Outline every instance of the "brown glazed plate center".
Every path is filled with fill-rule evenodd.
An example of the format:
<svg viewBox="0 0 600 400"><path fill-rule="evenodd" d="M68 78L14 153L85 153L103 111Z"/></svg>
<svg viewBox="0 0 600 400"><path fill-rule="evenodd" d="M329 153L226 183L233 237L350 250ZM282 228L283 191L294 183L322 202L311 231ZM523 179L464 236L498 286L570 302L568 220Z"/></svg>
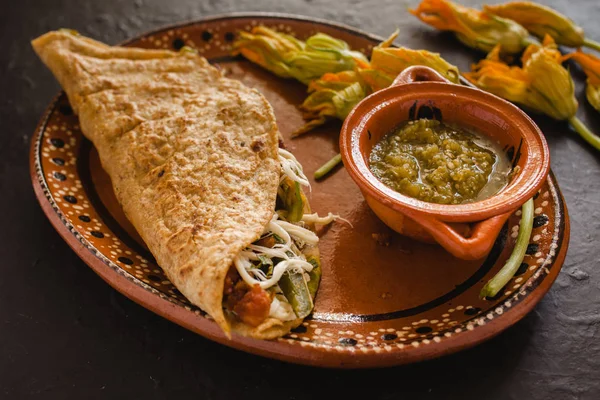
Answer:
<svg viewBox="0 0 600 400"><path fill-rule="evenodd" d="M553 174L536 194L534 228L527 254L517 274L495 299L479 299L478 294L484 284L500 269L512 250L517 233L520 211L514 213L503 228L490 253L484 260L464 261L452 257L439 246L416 242L393 233L371 212L359 190L343 168L339 168L326 181L312 182L311 207L320 214L334 212L349 220L352 226L339 222L320 230L323 276L313 315L289 335L276 341L262 341L235 336L229 341L203 312L189 303L168 280L124 215L114 196L109 178L101 168L95 149L82 135L65 95L61 93L50 104L33 137L30 156L33 185L42 208L61 236L94 271L117 290L152 311L209 339L248 352L292 362L320 366L353 368L397 365L436 357L470 347L492 337L521 319L547 292L562 266L568 245L569 227L567 210ZM185 45L197 48L202 55L221 68L225 74L261 91L272 105L287 146L301 162L309 176L321 165L339 151L338 140L341 122L333 121L315 132L292 140L289 135L304 122L297 107L306 96L306 88L297 82L281 79L243 59L230 57L231 44L238 32L260 24L305 38L317 32L323 32L348 42L352 48L368 54L382 39L348 27L317 20L278 14L236 14L207 19L161 29L129 41L127 45L149 48L177 49Z"/></svg>

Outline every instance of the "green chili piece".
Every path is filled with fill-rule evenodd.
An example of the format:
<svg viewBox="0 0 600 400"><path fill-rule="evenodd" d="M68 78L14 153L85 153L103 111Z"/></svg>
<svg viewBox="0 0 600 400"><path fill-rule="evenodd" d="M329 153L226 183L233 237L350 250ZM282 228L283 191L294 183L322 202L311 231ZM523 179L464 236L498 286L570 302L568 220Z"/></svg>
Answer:
<svg viewBox="0 0 600 400"><path fill-rule="evenodd" d="M264 255L259 254L257 256L260 262L260 267L269 278L272 274L274 266L273 261L268 257Z"/></svg>
<svg viewBox="0 0 600 400"><path fill-rule="evenodd" d="M274 233L272 234L275 240L278 244L281 244L285 243L284 239L282 238L278 235Z"/></svg>
<svg viewBox="0 0 600 400"><path fill-rule="evenodd" d="M283 204L283 207L286 212L285 218L290 222L296 222L301 220L303 215L304 205L301 192L300 184L287 179L282 184L278 193L279 198Z"/></svg>
<svg viewBox="0 0 600 400"><path fill-rule="evenodd" d="M319 262L315 258L311 257L307 261L314 266L311 272L309 272L310 281L306 282L311 296L314 300L314 298L318 289L321 277L321 268Z"/></svg>
<svg viewBox="0 0 600 400"><path fill-rule="evenodd" d="M306 281L302 272L296 272L289 270L283 274L279 282L279 286L298 318L306 318L311 312L314 305Z"/></svg>
<svg viewBox="0 0 600 400"><path fill-rule="evenodd" d="M296 222L301 220L303 215L304 206L301 194L300 184L298 182L294 182L294 190L293 199L290 205L289 204L287 219L291 222Z"/></svg>

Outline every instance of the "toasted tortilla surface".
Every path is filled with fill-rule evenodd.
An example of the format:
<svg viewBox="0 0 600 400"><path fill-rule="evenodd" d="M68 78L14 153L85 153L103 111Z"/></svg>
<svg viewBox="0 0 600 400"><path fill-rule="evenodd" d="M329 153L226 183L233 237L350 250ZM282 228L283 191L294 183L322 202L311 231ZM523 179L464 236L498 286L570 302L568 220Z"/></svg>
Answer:
<svg viewBox="0 0 600 400"><path fill-rule="evenodd" d="M35 39L31 45L56 77L66 92L74 112L78 114L82 132L97 148L103 167L111 178L116 196L126 214L168 277L186 298L209 314L228 335L232 328L244 335L267 339L283 335L300 322L286 323L270 318L257 328L241 324L224 315L222 305L224 279L235 255L259 237L273 214L280 174L278 155L278 131L272 108L261 94L237 81L225 78L203 58L193 53L108 46L85 37L55 30Z"/></svg>

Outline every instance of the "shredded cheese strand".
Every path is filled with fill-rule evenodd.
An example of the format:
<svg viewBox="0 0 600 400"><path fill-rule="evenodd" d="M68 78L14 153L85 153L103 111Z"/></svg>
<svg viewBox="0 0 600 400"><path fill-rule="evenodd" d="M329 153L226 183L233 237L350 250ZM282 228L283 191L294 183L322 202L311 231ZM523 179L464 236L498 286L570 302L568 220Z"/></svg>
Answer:
<svg viewBox="0 0 600 400"><path fill-rule="evenodd" d="M267 289L276 285L286 271L291 270L299 272L310 272L314 268L312 264L308 262L298 248L305 244L316 245L320 239L315 233L299 224L295 224L279 219L279 214L275 213L265 228L263 235L277 235L284 243L278 243L271 247L250 244L234 258L234 264L240 276L245 283L252 286L257 284L263 289ZM301 165L293 154L283 149L279 149L279 159L282 170L282 181L287 176L292 180L310 188L309 180L304 173ZM317 213L312 214L305 214L302 218L302 222L325 225L339 219L351 225L350 222L337 215L330 213L325 217L319 217ZM271 259L278 258L282 260L273 267L273 271L270 278L250 261L260 261L260 255ZM278 304L272 307L279 308ZM299 242L298 247L294 241Z"/></svg>
<svg viewBox="0 0 600 400"><path fill-rule="evenodd" d="M336 214L330 212L324 217L320 217L317 213L309 214L304 214L301 219L303 222L322 225L326 225L338 220L342 221L353 227L353 225L346 219Z"/></svg>
<svg viewBox="0 0 600 400"><path fill-rule="evenodd" d="M279 159L282 169L284 175L282 178L286 176L292 180L310 188L310 183L303 171L303 168L294 155L286 150L279 148Z"/></svg>
<svg viewBox="0 0 600 400"><path fill-rule="evenodd" d="M278 247L270 248L262 246L253 245L249 245L248 248L253 251L251 252L254 256L253 260L259 260L258 255L265 255L270 258L274 258L289 259L289 257L286 252L286 248L284 247L276 248Z"/></svg>
<svg viewBox="0 0 600 400"><path fill-rule="evenodd" d="M304 257L295 245L291 237L293 236L298 239L310 244L314 244L318 243L318 236L311 231L303 227L284 221L278 219L279 215L275 212L272 218L267 225L264 234L276 234L285 242L276 244L272 248L251 244L237 255L234 260L234 264L240 276L247 284L252 285L258 284L261 288L266 289L276 285L287 270L303 271L308 272L312 271L313 265L306 261ZM264 272L255 266L250 262L259 260L259 255L263 255L271 258L279 258L283 260L274 266L272 275L269 279ZM292 252L293 256L290 256L288 252Z"/></svg>
<svg viewBox="0 0 600 400"><path fill-rule="evenodd" d="M280 226L273 222L280 216L276 213L274 213L273 217L267 225L264 232L266 234L271 232L279 237L283 240L285 245L288 245L293 241L287 231Z"/></svg>
<svg viewBox="0 0 600 400"><path fill-rule="evenodd" d="M285 272L288 270L302 271L309 272L314 268L312 264L300 259L291 259L280 261L274 268L271 278L265 280L261 280L267 277L262 271L258 274L254 271L260 271L260 269L252 268L254 266L247 260L249 259L243 257L243 251L234 258L234 263L241 278L248 284L252 286L258 284L263 289L267 289L277 284ZM260 279L258 279L251 276L250 272L254 275Z"/></svg>
<svg viewBox="0 0 600 400"><path fill-rule="evenodd" d="M298 225L293 224L285 221L277 220L273 222L278 225L287 231L290 235L295 237L301 240L306 243L311 244L317 244L319 240L317 235L313 232L309 230Z"/></svg>

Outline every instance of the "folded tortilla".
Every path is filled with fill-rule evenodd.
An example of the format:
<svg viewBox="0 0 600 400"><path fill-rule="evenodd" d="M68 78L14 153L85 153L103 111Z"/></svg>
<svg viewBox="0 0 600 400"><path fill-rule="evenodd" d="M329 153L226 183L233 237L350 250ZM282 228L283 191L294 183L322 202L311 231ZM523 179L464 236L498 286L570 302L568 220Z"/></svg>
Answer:
<svg viewBox="0 0 600 400"><path fill-rule="evenodd" d="M113 47L67 31L53 31L33 40L32 44L36 52L62 85L74 111L79 117L82 132L97 148L102 165L111 178L115 193L124 211L172 283L193 303L208 313L227 334L233 329L244 335L267 339L281 336L300 323L300 319L286 322L270 317L257 327L247 325L224 315L222 302L225 276L237 254L259 238L274 213L281 168L278 158L278 130L271 106L261 94L237 81L225 78L203 58L192 52ZM318 256L318 250L313 248L309 251Z"/></svg>

